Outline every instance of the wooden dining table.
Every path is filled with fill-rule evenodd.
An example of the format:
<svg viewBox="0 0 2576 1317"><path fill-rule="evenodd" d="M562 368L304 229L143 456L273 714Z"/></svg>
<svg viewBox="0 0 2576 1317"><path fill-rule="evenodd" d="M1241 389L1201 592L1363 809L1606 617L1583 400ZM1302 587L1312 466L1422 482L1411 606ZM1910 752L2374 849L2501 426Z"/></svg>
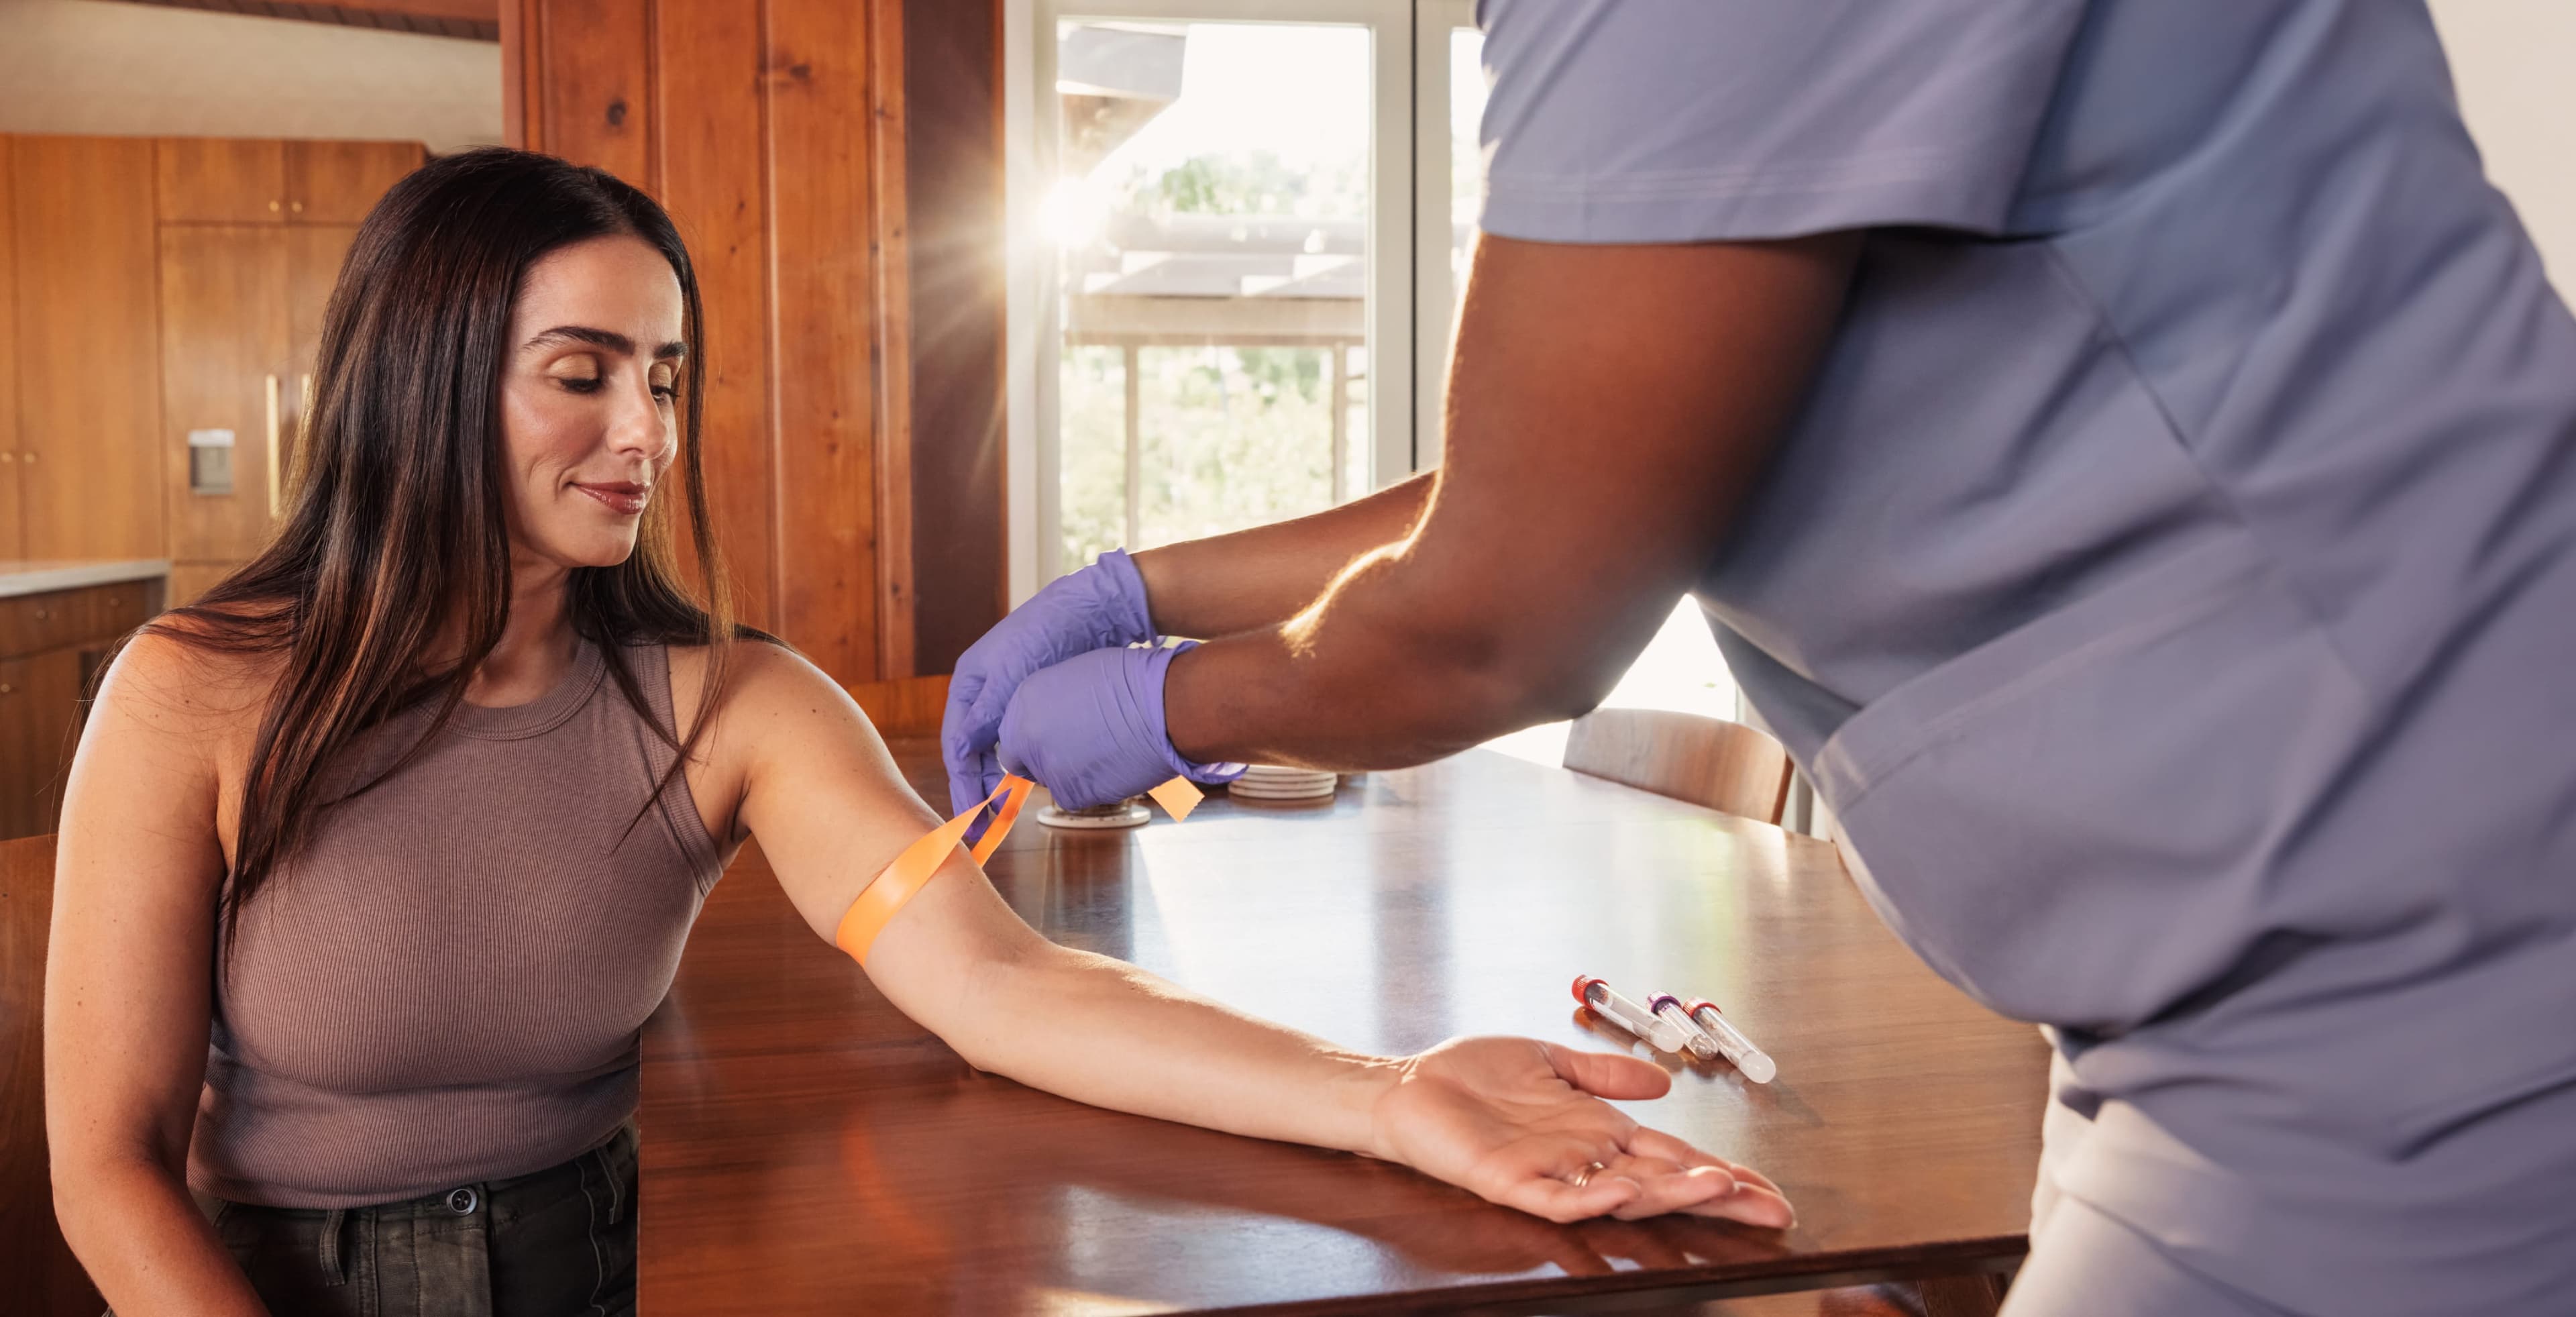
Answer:
<svg viewBox="0 0 2576 1317"><path fill-rule="evenodd" d="M643 1037L639 1306L647 1314L1569 1311L1674 1305L1724 1297L2009 1270L2023 1251L2045 1085L2045 1047L2034 1030L1984 1011L1905 952L1853 886L1830 844L1553 768L1476 750L1423 768L1348 777L1330 802L1273 804L1213 795L1192 817L1125 831L1058 831L1025 818L986 870L1010 905L1053 940L1126 960L1234 1006L1360 1050L1404 1054L1458 1034L1506 1033L1646 1056L1673 1073L1668 1097L1628 1105L1637 1118L1772 1176L1797 1206L1798 1224L1782 1232L1685 1217L1552 1225L1382 1161L1217 1133L1084 1106L976 1070L889 1004L857 966L802 924L755 851L738 860L706 901L669 996ZM1730 1067L1657 1054L1577 1007L1570 983L1597 974L1627 992L1709 996L1779 1063L1775 1082L1753 1085ZM929 801L946 798L934 742L893 742L904 772Z"/></svg>

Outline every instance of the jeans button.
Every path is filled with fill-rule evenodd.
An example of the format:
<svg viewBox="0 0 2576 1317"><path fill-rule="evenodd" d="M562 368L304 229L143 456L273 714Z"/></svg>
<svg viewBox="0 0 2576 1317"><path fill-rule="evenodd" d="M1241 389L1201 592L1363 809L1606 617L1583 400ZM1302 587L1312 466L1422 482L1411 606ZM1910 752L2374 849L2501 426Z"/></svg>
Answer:
<svg viewBox="0 0 2576 1317"><path fill-rule="evenodd" d="M446 1198L446 1204L451 1211L460 1216L469 1215L474 1212L479 1204L479 1196L476 1190L470 1187L461 1187L452 1191Z"/></svg>

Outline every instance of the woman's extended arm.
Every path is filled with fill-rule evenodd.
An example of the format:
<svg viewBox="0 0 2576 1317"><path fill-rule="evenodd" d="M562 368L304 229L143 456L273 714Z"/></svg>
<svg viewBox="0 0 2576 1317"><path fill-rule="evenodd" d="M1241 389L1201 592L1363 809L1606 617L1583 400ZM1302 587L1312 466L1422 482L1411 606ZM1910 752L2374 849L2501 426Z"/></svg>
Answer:
<svg viewBox="0 0 2576 1317"><path fill-rule="evenodd" d="M184 1172L204 1073L209 1033L217 893L225 866L217 835L216 750L237 714L235 690L205 671L211 665L173 639L146 635L126 648L92 711L70 774L57 863L44 1006L46 1113L55 1206L65 1238L104 1296L123 1317L162 1313L258 1314L265 1309L188 1194Z"/></svg>
<svg viewBox="0 0 2576 1317"><path fill-rule="evenodd" d="M1592 1095L1635 1099L1659 1095L1670 1082L1660 1069L1634 1058L1577 1052L1523 1039L1467 1039L1407 1059L1365 1056L1222 1007L1118 961L1053 945L1021 922L966 857L956 854L875 942L866 970L891 1001L978 1067L1084 1102L1251 1136L1300 1142L1394 1159L1503 1203L1559 1220L1691 1210L1766 1225L1787 1225L1790 1211L1767 1180L1646 1129ZM760 843L801 915L828 942L856 893L902 848L938 822L904 783L873 729L846 695L800 658L765 646L745 646L710 748L742 766L739 820ZM1558 1177L1597 1160L1611 1168L1580 1189Z"/></svg>

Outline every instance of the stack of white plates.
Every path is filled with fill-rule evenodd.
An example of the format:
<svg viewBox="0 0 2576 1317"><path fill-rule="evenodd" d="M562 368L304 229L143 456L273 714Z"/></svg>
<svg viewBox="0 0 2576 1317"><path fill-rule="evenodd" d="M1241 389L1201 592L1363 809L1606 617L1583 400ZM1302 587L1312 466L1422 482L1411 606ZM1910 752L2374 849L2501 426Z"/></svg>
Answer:
<svg viewBox="0 0 2576 1317"><path fill-rule="evenodd" d="M1237 798L1262 800L1297 801L1330 798L1339 782L1336 774L1328 771L1255 764L1229 786L1229 794Z"/></svg>

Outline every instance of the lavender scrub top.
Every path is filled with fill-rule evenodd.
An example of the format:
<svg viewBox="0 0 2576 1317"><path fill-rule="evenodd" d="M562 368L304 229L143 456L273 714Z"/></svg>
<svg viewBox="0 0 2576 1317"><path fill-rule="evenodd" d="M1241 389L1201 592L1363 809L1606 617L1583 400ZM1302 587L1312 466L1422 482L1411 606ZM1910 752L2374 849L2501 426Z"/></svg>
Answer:
<svg viewBox="0 0 2576 1317"><path fill-rule="evenodd" d="M2183 1263L2288 1308L2362 1314L2547 1310L2576 1291L2576 326L2462 126L2431 19L2411 0L1485 0L1487 233L1555 243L1681 243L1869 231L1837 337L1761 483L1697 590L1736 678L1836 811L1864 890L1926 962L1999 1012L2049 1025L2074 1079L2058 1096L2096 1124L2059 1184Z"/></svg>

